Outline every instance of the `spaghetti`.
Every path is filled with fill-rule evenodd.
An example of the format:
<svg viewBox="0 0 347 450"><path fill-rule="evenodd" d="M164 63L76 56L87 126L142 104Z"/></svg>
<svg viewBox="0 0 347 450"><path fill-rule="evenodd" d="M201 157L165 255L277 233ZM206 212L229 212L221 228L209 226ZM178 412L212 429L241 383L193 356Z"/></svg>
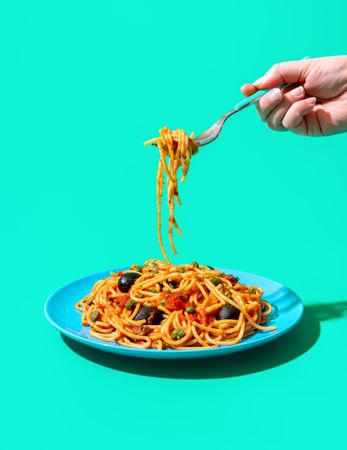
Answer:
<svg viewBox="0 0 347 450"><path fill-rule="evenodd" d="M201 266L197 263L176 266L157 260L149 260L142 266L132 265L130 269L117 273L110 272L110 277L97 282L89 294L76 303L76 308L82 312L82 324L90 327L90 334L97 338L129 347L146 349L151 348L161 350L170 348L179 350L208 348L234 345L257 330L273 330L277 328L264 325L272 309L272 305L262 299L263 291L258 287L241 284L237 278L207 266Z"/></svg>
<svg viewBox="0 0 347 450"><path fill-rule="evenodd" d="M167 263L170 262L166 251L163 244L161 229L161 207L164 183L164 175L166 172L167 178L167 196L169 215L168 231L171 250L175 254L177 254L173 239L173 226L179 234L182 234L175 217L174 211L175 205L175 197L178 205L182 204L179 196L177 174L179 168L182 167L182 176L180 181L184 182L189 170L191 157L198 152L198 147L193 138L193 133L190 137L182 130L170 131L166 126L160 130L160 137L145 142L145 145L156 144L159 150L160 156L157 173L156 187L157 191L158 237L160 247L163 255ZM165 159L168 157L168 165Z"/></svg>

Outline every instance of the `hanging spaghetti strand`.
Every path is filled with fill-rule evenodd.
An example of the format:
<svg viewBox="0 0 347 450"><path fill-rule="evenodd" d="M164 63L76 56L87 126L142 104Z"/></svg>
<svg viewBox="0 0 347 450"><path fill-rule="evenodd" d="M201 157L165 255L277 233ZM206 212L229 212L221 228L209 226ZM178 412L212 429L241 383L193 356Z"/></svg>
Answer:
<svg viewBox="0 0 347 450"><path fill-rule="evenodd" d="M159 131L160 137L145 142L145 145L156 144L158 148L160 156L157 174L157 209L158 217L157 221L158 227L158 239L161 251L167 263L171 262L164 247L161 228L162 206L162 199L164 182L164 173L166 173L167 201L169 214L168 225L168 230L170 246L173 253L177 253L174 243L173 234L173 226L179 234L183 235L175 217L175 198L178 205L181 205L178 189L178 171L181 166L182 172L181 182L182 184L185 180L189 170L191 157L198 152L198 147L196 142L193 138L193 133L190 137L182 130L178 129L174 131L170 131L166 126Z"/></svg>

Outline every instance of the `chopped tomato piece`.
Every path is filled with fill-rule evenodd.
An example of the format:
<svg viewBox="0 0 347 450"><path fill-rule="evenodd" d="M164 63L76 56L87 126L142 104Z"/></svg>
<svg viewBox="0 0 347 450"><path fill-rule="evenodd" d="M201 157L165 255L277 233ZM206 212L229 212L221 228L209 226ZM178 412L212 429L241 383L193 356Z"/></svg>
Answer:
<svg viewBox="0 0 347 450"><path fill-rule="evenodd" d="M189 313L188 318L190 322L191 323L195 321L196 322L201 323L200 319L197 313L192 313L194 314L190 314Z"/></svg>
<svg viewBox="0 0 347 450"><path fill-rule="evenodd" d="M185 310L187 301L188 301L188 296L186 295L178 295L174 293L171 293L166 296L166 306L168 310L173 311Z"/></svg>
<svg viewBox="0 0 347 450"><path fill-rule="evenodd" d="M125 305L130 298L130 296L129 294L125 294L121 296L114 299L114 303L124 308L125 306Z"/></svg>

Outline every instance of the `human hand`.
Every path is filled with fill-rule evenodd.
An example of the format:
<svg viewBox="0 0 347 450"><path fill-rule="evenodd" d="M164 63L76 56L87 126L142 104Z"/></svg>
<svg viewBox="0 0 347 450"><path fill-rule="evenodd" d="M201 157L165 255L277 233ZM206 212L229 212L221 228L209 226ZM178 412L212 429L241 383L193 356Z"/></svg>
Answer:
<svg viewBox="0 0 347 450"><path fill-rule="evenodd" d="M347 130L347 56L336 56L286 62L276 64L262 77L253 83L242 85L241 92L248 97L259 89L273 88L283 82L288 83L294 83L294 86L283 90L277 88L273 89L262 97L257 104L259 116L272 129L279 131L285 131L289 130L300 135L319 136L338 133Z"/></svg>

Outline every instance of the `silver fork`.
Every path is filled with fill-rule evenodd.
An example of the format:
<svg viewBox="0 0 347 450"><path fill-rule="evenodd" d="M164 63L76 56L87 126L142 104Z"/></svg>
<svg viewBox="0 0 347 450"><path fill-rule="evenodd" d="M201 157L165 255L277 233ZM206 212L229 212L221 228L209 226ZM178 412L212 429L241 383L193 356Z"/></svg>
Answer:
<svg viewBox="0 0 347 450"><path fill-rule="evenodd" d="M272 89L260 90L252 95L238 103L232 110L224 115L207 130L198 136L194 138L198 145L199 146L203 146L208 144L215 140L219 135L225 122L229 117L253 104L257 103L265 94L275 88L270 88ZM293 85L288 83L283 83L277 86L278 88L283 89Z"/></svg>

